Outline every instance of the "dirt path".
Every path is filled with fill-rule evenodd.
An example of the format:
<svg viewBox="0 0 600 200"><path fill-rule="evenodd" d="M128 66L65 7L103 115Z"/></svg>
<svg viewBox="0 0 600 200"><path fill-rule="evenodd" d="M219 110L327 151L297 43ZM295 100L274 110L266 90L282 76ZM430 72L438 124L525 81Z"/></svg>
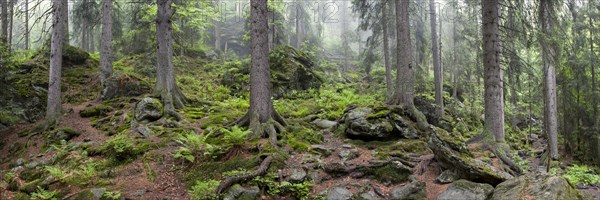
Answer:
<svg viewBox="0 0 600 200"><path fill-rule="evenodd" d="M108 137L103 133L92 126L89 119L83 118L79 115L79 112L84 109L98 104L98 102L92 101L90 102L86 102L79 105L66 104L62 106L66 113L60 123L58 127L69 127L81 133L81 135L71 140L75 142L93 141L96 145L100 145L106 141Z"/></svg>

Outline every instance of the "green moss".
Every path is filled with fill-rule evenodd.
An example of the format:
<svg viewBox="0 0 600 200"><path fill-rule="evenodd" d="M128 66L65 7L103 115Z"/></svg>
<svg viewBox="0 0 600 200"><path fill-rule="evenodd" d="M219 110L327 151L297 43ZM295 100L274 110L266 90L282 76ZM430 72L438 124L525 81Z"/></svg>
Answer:
<svg viewBox="0 0 600 200"><path fill-rule="evenodd" d="M84 109L79 112L80 116L86 118L88 117L103 116L112 111L113 109L112 107L107 105L101 104L94 106Z"/></svg>
<svg viewBox="0 0 600 200"><path fill-rule="evenodd" d="M368 168L362 171L367 175L372 176L377 180L381 182L385 182L398 183L408 180L408 175L409 177L412 173L413 172L406 170L401 170L393 166L392 167L393 163L389 163L381 167L376 167Z"/></svg>
<svg viewBox="0 0 600 200"><path fill-rule="evenodd" d="M250 170L255 167L259 165L261 161L258 157L253 157L248 160L240 157L235 157L231 159L226 161L206 161L194 167L188 172L185 181L190 185L195 185L196 181L219 180L223 179L223 173L229 171L240 169Z"/></svg>

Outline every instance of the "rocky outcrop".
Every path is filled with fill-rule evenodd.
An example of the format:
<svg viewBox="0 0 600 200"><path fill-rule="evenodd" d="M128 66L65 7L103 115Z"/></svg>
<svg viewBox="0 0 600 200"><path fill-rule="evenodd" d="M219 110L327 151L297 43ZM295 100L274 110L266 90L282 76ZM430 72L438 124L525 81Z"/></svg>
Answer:
<svg viewBox="0 0 600 200"><path fill-rule="evenodd" d="M491 185L487 184L476 183L461 179L450 184L447 190L438 196L438 200L454 200L458 199L479 200L486 200L491 193L495 190Z"/></svg>
<svg viewBox="0 0 600 200"><path fill-rule="evenodd" d="M415 127L415 123L401 116L405 110L399 107L390 108L382 107L371 108L367 107L356 107L358 108L348 109L342 119L346 127L345 133L347 137L354 139L359 139L367 141L378 140L386 140L392 138L404 138L413 139L419 137L417 130Z"/></svg>
<svg viewBox="0 0 600 200"><path fill-rule="evenodd" d="M152 98L147 97L136 103L134 112L135 120L139 121L140 122L151 122L155 121L159 119L163 116L163 107L159 99Z"/></svg>
<svg viewBox="0 0 600 200"><path fill-rule="evenodd" d="M289 46L278 46L269 53L269 61L271 73L272 90L274 98L279 98L292 91L301 91L313 88L319 88L322 83L321 78L314 71L315 65L308 53ZM249 86L248 82L249 68L250 62L236 62L227 65L228 70L222 77L221 82L222 84L231 88L233 93L234 92L247 90Z"/></svg>
<svg viewBox="0 0 600 200"><path fill-rule="evenodd" d="M460 137L450 135L447 131L437 127L431 126L431 131L428 135L428 145L435 155L435 157L443 168L454 170L460 178L477 182L488 183L492 185L496 185L513 177L506 172L478 159L475 159L471 153L468 150L464 142L459 139Z"/></svg>
<svg viewBox="0 0 600 200"><path fill-rule="evenodd" d="M494 193L491 199L494 200L517 199L532 199L555 200L561 200L565 199L574 200L583 199L580 194L565 178L549 174L541 174L537 173L535 174L528 174L514 178L500 184L495 188Z"/></svg>
<svg viewBox="0 0 600 200"><path fill-rule="evenodd" d="M415 200L422 200L426 199L425 188L425 182L414 180L413 181L402 187L394 189L391 193L390 195L390 199L395 200L408 200L406 199Z"/></svg>
<svg viewBox="0 0 600 200"><path fill-rule="evenodd" d="M102 91L102 99L107 100L116 98L121 97L132 97L137 96L148 93L151 91L149 84L138 78L133 76L123 75L118 75L108 78L104 83L104 87Z"/></svg>

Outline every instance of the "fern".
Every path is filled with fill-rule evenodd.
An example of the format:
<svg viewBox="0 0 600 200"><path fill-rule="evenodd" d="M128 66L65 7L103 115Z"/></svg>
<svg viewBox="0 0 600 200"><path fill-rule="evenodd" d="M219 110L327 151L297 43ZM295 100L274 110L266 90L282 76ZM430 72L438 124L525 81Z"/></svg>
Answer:
<svg viewBox="0 0 600 200"><path fill-rule="evenodd" d="M247 138L247 134L251 133L251 130L243 130L238 126L234 126L230 129L232 130L225 129L221 129L224 134L225 143L232 146L238 146L244 144Z"/></svg>
<svg viewBox="0 0 600 200"><path fill-rule="evenodd" d="M32 199L37 200L56 200L59 198L55 197L59 194L58 193L57 191L48 191L38 186L37 191L32 193L31 196Z"/></svg>

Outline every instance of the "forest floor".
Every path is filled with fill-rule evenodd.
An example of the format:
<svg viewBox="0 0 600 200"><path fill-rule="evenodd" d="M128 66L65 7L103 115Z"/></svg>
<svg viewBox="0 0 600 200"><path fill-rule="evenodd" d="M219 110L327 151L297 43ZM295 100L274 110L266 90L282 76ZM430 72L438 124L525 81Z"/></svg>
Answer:
<svg viewBox="0 0 600 200"><path fill-rule="evenodd" d="M181 163L173 158L173 152L178 149L177 143L161 137L151 136L149 139L156 144L165 142L164 146L150 150L150 155L110 170L111 178L102 184L110 191L119 191L124 198L131 199L190 199L185 181L185 167L181 167ZM361 193L388 198L391 191L408 183L404 182L396 183L366 179L361 175L353 172L337 176L332 176L320 170L312 170L315 163L303 161L309 160L312 155L301 152L292 152L291 156L285 162L285 173L292 169L312 169L305 172L311 176L323 180L314 184L311 190L311 194L321 194L334 187L342 187L356 194ZM323 156L321 162L325 165L343 163L347 166L363 166L374 160L373 149L362 145L357 145L350 140L339 137L328 131L323 131L324 141L318 148L331 150L330 155ZM89 101L78 105L64 104L65 114L58 127L69 127L82 134L70 141L75 142L91 142L96 146L104 144L110 137L94 127L89 118L83 118L78 114L81 110L98 105L99 101ZM34 127L40 124L22 124L1 133L4 137L0 139L5 144L26 143L27 147L21 155L33 162L42 162L53 157L55 153L41 150L47 139L39 135L19 136L28 127ZM437 183L436 179L442 171L432 153L412 155L418 163L412 173L417 180L425 182L427 200L435 200L449 185ZM74 199L77 193L90 188L83 186L70 186L60 190L66 194L67 199ZM8 158L13 161L17 159L12 151L12 145L5 145L0 151L0 161L4 161ZM0 198L13 199L17 193L11 192L6 188L0 188ZM600 198L600 190L596 185L584 188L577 188L592 193L596 198ZM542 170L538 158L531 158L529 171ZM534 140L534 151L541 151L546 142L542 139ZM340 155L345 151L351 151L355 155L344 161ZM0 169L7 170L14 166L14 162L3 162ZM260 199L295 199L290 196L279 196L275 198L264 196ZM185 125L198 129L196 122ZM494 157L493 163L500 163ZM98 156L92 159L100 159ZM26 180L18 180L19 183ZM61 187L57 186L50 189Z"/></svg>

